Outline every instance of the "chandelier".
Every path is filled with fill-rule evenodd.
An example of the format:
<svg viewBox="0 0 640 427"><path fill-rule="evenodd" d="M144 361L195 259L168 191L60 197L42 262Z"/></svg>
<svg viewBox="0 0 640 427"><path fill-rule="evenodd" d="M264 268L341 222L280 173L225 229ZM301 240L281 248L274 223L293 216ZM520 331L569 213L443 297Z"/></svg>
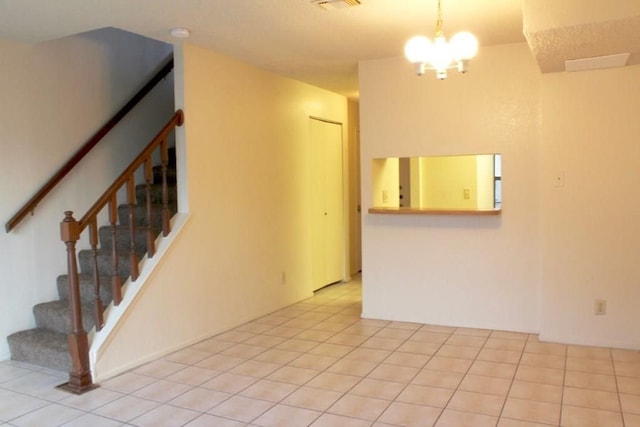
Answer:
<svg viewBox="0 0 640 427"><path fill-rule="evenodd" d="M441 0L438 0L438 9L435 33L435 38L433 42L424 36L416 36L410 39L405 45L405 55L415 68L415 73L419 76L423 75L427 69L431 69L435 70L437 78L442 80L447 78L447 69L456 68L460 73L466 73L468 61L477 53L478 45L477 39L470 32L460 32L454 35L448 43L442 32L442 19Z"/></svg>

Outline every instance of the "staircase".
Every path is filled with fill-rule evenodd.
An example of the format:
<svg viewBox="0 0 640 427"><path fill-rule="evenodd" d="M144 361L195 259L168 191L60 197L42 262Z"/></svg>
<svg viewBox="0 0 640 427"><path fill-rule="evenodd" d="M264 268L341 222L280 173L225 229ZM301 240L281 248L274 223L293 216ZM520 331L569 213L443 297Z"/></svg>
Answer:
<svg viewBox="0 0 640 427"><path fill-rule="evenodd" d="M17 332L7 337L12 359L62 371L70 371L72 366L71 359L68 348L67 335L71 329L68 278L67 274L57 277L58 300L38 304L32 308L36 323L36 328ZM147 220L146 203L146 185L136 185L135 226L135 251L141 260L146 253L146 232L149 221L157 235L162 228L162 174L160 166L154 166L153 171L153 184L151 188L152 213L150 220ZM94 307L95 290L93 280L93 255L91 250L82 250L78 252L79 280L84 331L89 331L95 326ZM98 251L98 270L100 277L100 297L105 308L112 302L111 276L112 266L112 227L108 225L99 228L100 247ZM116 231L116 241L119 260L119 271L123 284L130 275L129 253L131 249L129 229L129 205L124 204L118 207L118 223ZM169 148L169 165L167 173L167 181L169 192L169 207L172 217L177 211L176 160L174 148ZM61 254L64 254L64 246L61 242Z"/></svg>

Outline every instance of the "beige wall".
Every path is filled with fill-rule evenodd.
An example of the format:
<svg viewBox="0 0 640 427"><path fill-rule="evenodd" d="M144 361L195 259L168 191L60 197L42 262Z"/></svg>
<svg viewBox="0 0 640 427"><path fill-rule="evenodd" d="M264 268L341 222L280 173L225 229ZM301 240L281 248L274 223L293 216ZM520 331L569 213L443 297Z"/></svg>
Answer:
<svg viewBox="0 0 640 427"><path fill-rule="evenodd" d="M178 72L184 78L184 87L178 88L178 104L185 112L184 141L179 142L188 194L188 220L169 249L168 255L145 286L143 293L98 357L97 372L100 379L179 347L204 338L311 296L311 246L309 229L308 146L309 115L347 124L347 98L311 86L262 71L201 48L186 45L178 56L183 63ZM282 283L282 272L286 272L286 283Z"/></svg>
<svg viewBox="0 0 640 427"><path fill-rule="evenodd" d="M364 316L450 325L538 332L543 340L640 349L639 315L640 287L640 229L637 225L640 192L635 183L640 182L640 121L637 117L640 106L640 66L619 69L540 75L525 44L483 48L466 76L452 75L445 82L436 81L430 73L418 79L403 58L363 62L360 67L362 136L363 202L371 201L371 183L366 179L372 158L381 157L492 152L503 154L503 213L498 217L417 217L366 215L363 219ZM607 300L607 315L594 316L595 299ZM564 177L564 186L556 187L556 176Z"/></svg>
<svg viewBox="0 0 640 427"><path fill-rule="evenodd" d="M462 326L468 326L533 332L539 330L540 245L538 227L539 218L538 175L539 90L540 75L526 45L516 44L482 49L465 76L452 72L447 80L439 82L431 72L421 77L414 76L410 63L401 58L361 62L360 67L360 87L363 212L367 211L372 202L371 166L372 158L484 153L502 153L504 176L504 209L502 215L490 217L468 216L420 216L363 214L363 268L364 316L368 317Z"/></svg>

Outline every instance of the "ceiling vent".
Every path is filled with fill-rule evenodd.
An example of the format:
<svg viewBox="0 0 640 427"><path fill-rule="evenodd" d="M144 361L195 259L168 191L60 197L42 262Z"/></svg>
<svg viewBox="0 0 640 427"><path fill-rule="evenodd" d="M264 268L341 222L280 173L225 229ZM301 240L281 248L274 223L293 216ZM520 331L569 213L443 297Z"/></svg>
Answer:
<svg viewBox="0 0 640 427"><path fill-rule="evenodd" d="M311 3L316 5L326 10L331 10L340 9L357 6L361 5L361 0L312 0Z"/></svg>
<svg viewBox="0 0 640 427"><path fill-rule="evenodd" d="M565 70L569 72L602 69L616 67L621 67L626 65L630 55L629 53L622 53L620 54L608 55L589 58L585 58L565 61Z"/></svg>

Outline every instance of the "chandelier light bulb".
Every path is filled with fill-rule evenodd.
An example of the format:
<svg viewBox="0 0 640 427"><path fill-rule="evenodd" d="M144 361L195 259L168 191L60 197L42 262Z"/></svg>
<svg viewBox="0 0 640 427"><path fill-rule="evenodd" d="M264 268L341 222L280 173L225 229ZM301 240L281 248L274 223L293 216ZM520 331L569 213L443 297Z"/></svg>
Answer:
<svg viewBox="0 0 640 427"><path fill-rule="evenodd" d="M414 64L427 63L429 54L432 48L432 43L427 37L423 36L416 36L408 40L406 44L404 49L405 55L410 62Z"/></svg>
<svg viewBox="0 0 640 427"><path fill-rule="evenodd" d="M476 55L478 48L478 42L476 38L471 33L467 32L459 32L452 37L450 43L453 56L457 61L463 60L467 60L472 58Z"/></svg>

